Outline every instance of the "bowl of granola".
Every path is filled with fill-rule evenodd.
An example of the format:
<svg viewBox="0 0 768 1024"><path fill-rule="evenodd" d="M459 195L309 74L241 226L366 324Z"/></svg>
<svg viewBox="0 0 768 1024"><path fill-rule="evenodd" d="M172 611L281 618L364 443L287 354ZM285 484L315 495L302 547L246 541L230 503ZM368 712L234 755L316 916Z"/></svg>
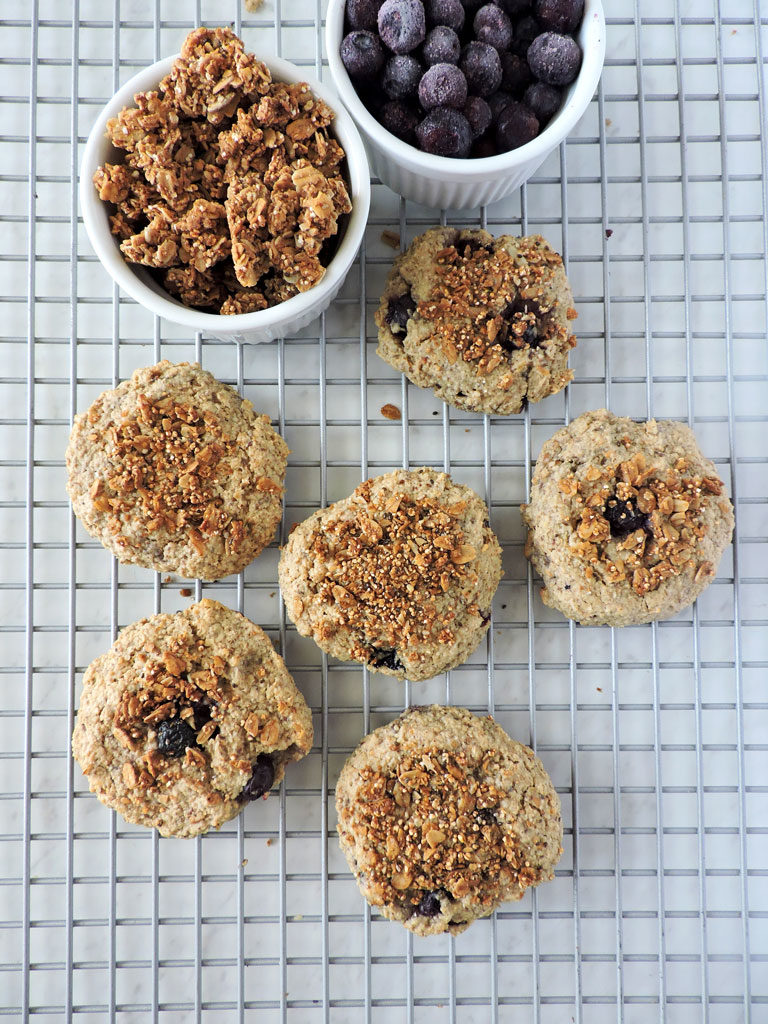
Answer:
<svg viewBox="0 0 768 1024"><path fill-rule="evenodd" d="M330 90L282 58L257 59L228 28L202 29L189 34L179 55L162 59L131 78L102 110L89 135L81 165L80 198L86 232L101 263L121 289L153 313L191 329L227 340L256 343L291 335L320 315L339 291L361 245L370 203L370 176L365 150L354 122Z"/></svg>

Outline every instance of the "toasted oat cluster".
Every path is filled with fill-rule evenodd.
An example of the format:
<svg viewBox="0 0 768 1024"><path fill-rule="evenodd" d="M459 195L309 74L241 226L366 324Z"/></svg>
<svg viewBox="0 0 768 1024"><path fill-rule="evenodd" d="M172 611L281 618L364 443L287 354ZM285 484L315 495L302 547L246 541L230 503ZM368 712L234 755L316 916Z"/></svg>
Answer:
<svg viewBox="0 0 768 1024"><path fill-rule="evenodd" d="M660 479L640 451L614 469L592 465L587 467L584 481L578 481L572 474L563 478L559 485L564 494L576 496L584 503L571 544L572 550L587 563L585 573L589 578L594 572L591 563L602 561L607 581L615 583L629 581L636 594L642 595L658 588L663 580L691 569L695 581L714 576L715 568L710 560L698 562L694 558L697 539L705 535L701 520L704 505L710 496L721 496L724 484L715 476L688 476L689 462L682 456L665 479Z"/></svg>
<svg viewBox="0 0 768 1024"><path fill-rule="evenodd" d="M126 108L106 125L108 138L126 154L123 164L104 164L93 177L100 198L117 208L109 220L127 261L150 268L164 287L186 305L221 314L236 314L265 309L311 288L321 280L330 257L326 242L338 232L339 218L352 208L340 167L345 153L329 132L334 112L303 83L274 83L266 66L244 50L242 41L227 28L199 28L186 38L179 58L155 91L135 95L135 107Z"/></svg>

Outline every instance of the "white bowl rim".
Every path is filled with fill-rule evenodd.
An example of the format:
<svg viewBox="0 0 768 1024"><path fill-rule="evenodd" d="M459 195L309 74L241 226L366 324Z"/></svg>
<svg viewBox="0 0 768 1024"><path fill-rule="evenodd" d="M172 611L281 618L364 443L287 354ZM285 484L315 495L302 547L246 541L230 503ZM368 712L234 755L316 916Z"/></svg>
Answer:
<svg viewBox="0 0 768 1024"><path fill-rule="evenodd" d="M601 0L586 0L581 30L587 44L583 46L584 60L572 92L566 103L534 140L516 149L489 157L466 159L438 156L426 153L389 132L377 121L360 100L339 54L339 45L343 36L343 19L346 0L329 0L326 16L326 47L330 70L338 92L365 133L373 138L378 146L390 152L397 162L418 174L445 180L477 181L544 159L552 149L570 133L585 111L595 91L603 69L606 43L606 26Z"/></svg>
<svg viewBox="0 0 768 1024"><path fill-rule="evenodd" d="M105 204L98 196L92 181L93 174L102 161L97 155L105 144L106 122L125 107L134 105L134 94L152 89L168 73L179 54L174 54L145 67L127 81L104 106L91 128L80 164L80 203L86 232L99 260L120 288L151 312L173 322L196 330L230 334L274 330L284 323L300 317L339 285L348 272L363 238L370 205L370 170L366 153L357 126L333 90L291 62L276 56L259 56L277 81L307 82L314 93L331 106L334 112L334 132L345 151L352 207L343 237L321 281L308 290L267 309L243 314L229 315L205 313L186 306L169 296L160 294L144 283L122 255L114 237L98 218Z"/></svg>

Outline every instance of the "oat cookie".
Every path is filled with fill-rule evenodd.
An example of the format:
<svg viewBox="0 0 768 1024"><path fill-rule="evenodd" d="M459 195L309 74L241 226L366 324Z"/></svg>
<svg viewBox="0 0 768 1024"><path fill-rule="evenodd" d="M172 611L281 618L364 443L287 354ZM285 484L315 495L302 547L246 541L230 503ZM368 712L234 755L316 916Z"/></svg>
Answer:
<svg viewBox="0 0 768 1024"><path fill-rule="evenodd" d="M632 625L670 617L693 602L714 577L725 547L730 543L734 523L733 510L713 463L702 455L690 428L675 421L634 422L603 409L584 413L546 442L535 465L529 504L521 509L529 531L526 553L544 581L543 602L585 625Z"/></svg>
<svg viewBox="0 0 768 1024"><path fill-rule="evenodd" d="M458 934L479 918L489 916L501 902L521 899L528 887L552 878L561 853L562 829L559 798L543 765L529 748L511 739L490 716L479 718L463 708L435 706L411 708L396 720L366 736L342 768L335 792L340 844L364 897L388 918L423 936L445 932Z"/></svg>
<svg viewBox="0 0 768 1024"><path fill-rule="evenodd" d="M255 413L251 404L196 364L164 362L136 371L130 379L101 395L85 413L76 416L66 455L68 490L75 512L89 532L122 561L211 581L241 570L272 540L281 516L287 446L270 425L269 418Z"/></svg>
<svg viewBox="0 0 768 1024"><path fill-rule="evenodd" d="M265 795L283 776L286 763L304 758L312 746L312 714L266 634L248 619L216 602L205 599L179 613L155 615L126 626L108 652L93 661L84 674L83 690L72 742L73 753L98 798L130 822L156 828L164 836L191 837L220 826L240 812L247 802Z"/></svg>
<svg viewBox="0 0 768 1024"><path fill-rule="evenodd" d="M432 389L438 397L454 407L492 414L518 414L528 401L536 402L564 388L574 375L567 367L568 353L576 343L569 324L576 316L572 293L559 256L540 235L518 238L506 235L495 238L486 231L437 227L417 237L395 261L376 315L380 356L420 387Z"/></svg>
<svg viewBox="0 0 768 1024"><path fill-rule="evenodd" d="M349 497L315 513L295 529L284 548L279 565L280 584L288 613L301 635L311 636L321 649L342 660L357 660L382 673L415 680L428 679L465 661L480 642L489 625L491 600L501 577L501 549L489 525L487 506L471 488L454 483L448 475L427 468L412 471L400 470L365 481Z"/></svg>

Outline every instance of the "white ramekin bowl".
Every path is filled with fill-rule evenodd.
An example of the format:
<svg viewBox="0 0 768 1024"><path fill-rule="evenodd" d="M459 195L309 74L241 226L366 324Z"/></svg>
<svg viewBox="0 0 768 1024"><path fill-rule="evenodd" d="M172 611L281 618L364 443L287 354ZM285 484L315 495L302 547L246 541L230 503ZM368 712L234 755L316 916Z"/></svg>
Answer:
<svg viewBox="0 0 768 1024"><path fill-rule="evenodd" d="M434 156L404 142L386 130L363 105L340 58L339 49L343 37L345 0L329 0L326 22L326 46L330 69L337 91L359 127L366 144L372 169L382 182L407 199L435 208L475 208L501 198L514 191L535 172L545 159L566 137L582 116L592 98L601 74L605 53L605 22L601 0L586 0L582 24L577 37L583 52L583 62L578 78L567 90L562 107L536 139L518 149L496 156L479 159L457 159Z"/></svg>
<svg viewBox="0 0 768 1024"><path fill-rule="evenodd" d="M329 305L338 292L358 252L367 222L370 200L370 172L365 149L356 126L333 91L305 73L303 69L277 57L261 58L276 81L289 82L307 81L314 92L334 109L333 133L345 151L348 183L352 208L337 249L321 281L309 290L266 310L230 316L205 313L183 305L162 289L145 268L127 263L120 252L118 240L109 232L110 205L100 200L92 181L95 170L105 162L122 162L123 154L111 144L105 134L107 120L117 115L124 107L134 105L134 94L156 88L178 57L174 54L137 73L119 90L100 113L89 134L80 169L80 201L86 231L99 260L120 288L151 312L196 331L202 331L224 340L251 343L265 342L294 333L319 316Z"/></svg>

